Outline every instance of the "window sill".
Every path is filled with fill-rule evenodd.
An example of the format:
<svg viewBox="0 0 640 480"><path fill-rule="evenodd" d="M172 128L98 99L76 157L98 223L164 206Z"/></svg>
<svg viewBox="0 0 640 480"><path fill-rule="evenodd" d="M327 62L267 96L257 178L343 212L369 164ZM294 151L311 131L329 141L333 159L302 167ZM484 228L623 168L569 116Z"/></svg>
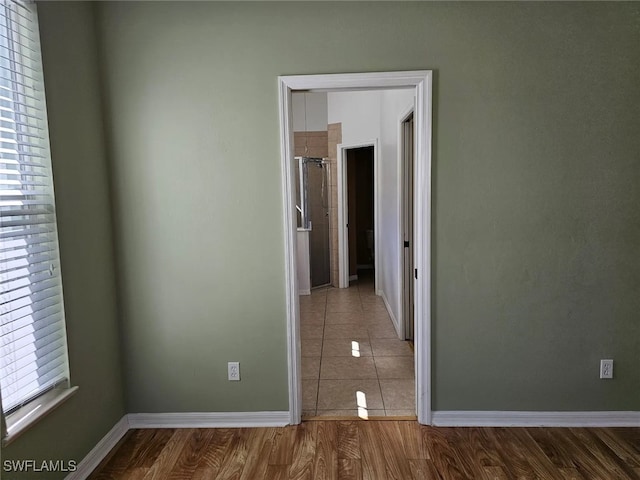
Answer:
<svg viewBox="0 0 640 480"><path fill-rule="evenodd" d="M7 434L2 440L3 447L8 445L40 420L67 400L77 392L78 386L74 387L61 389L57 388L50 391L12 413L6 417L6 428Z"/></svg>

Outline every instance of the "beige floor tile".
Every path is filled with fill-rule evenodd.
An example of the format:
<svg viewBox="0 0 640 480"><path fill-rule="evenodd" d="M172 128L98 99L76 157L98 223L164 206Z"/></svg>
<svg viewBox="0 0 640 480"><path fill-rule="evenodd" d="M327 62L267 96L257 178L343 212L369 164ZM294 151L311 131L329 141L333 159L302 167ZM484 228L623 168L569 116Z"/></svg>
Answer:
<svg viewBox="0 0 640 480"><path fill-rule="evenodd" d="M335 357L339 356L354 357L370 357L373 353L368 338L337 338L333 339L325 339L322 345L322 357Z"/></svg>
<svg viewBox="0 0 640 480"><path fill-rule="evenodd" d="M370 296L364 295L364 298L361 294L361 299L364 310L369 310L379 308L386 309L384 302L380 296Z"/></svg>
<svg viewBox="0 0 640 480"><path fill-rule="evenodd" d="M379 409L369 409L368 408L367 413L369 417L382 417L386 416L386 414L385 410Z"/></svg>
<svg viewBox="0 0 640 480"><path fill-rule="evenodd" d="M414 358L410 356L397 356L381 357L375 356L375 363L377 374L379 379L414 379Z"/></svg>
<svg viewBox="0 0 640 480"><path fill-rule="evenodd" d="M326 311L326 306L323 302L323 304L305 305L300 304L300 312L301 316L307 313L316 313L324 315Z"/></svg>
<svg viewBox="0 0 640 480"><path fill-rule="evenodd" d="M300 333L301 339L318 339L316 338L322 339L324 330L324 326L314 325L300 325Z"/></svg>
<svg viewBox="0 0 640 480"><path fill-rule="evenodd" d="M369 336L367 327L356 325L328 325L324 327L324 339L337 339L342 338L347 339L366 338Z"/></svg>
<svg viewBox="0 0 640 480"><path fill-rule="evenodd" d="M386 416L385 411L380 409L371 410L364 408L362 408L357 410L353 409L349 410L318 410L316 415L320 417L358 417L364 420L367 420L373 417L382 417Z"/></svg>
<svg viewBox="0 0 640 480"><path fill-rule="evenodd" d="M301 341L301 357L320 357L322 354L323 343L322 338L302 338Z"/></svg>
<svg viewBox="0 0 640 480"><path fill-rule="evenodd" d="M301 305L320 304L326 303L327 296L324 294L315 295L311 294L313 295L303 295L299 296L299 301Z"/></svg>
<svg viewBox="0 0 640 480"><path fill-rule="evenodd" d="M363 311L363 319L364 323L372 324L375 323L387 323L392 324L391 318L385 310L384 312L380 311Z"/></svg>
<svg viewBox="0 0 640 480"><path fill-rule="evenodd" d="M408 410L386 410L385 412L386 416L411 416L415 417L417 415L416 414L415 410L411 410L407 409Z"/></svg>
<svg viewBox="0 0 640 480"><path fill-rule="evenodd" d="M338 312L334 312L330 311L326 313L326 317L325 324L359 324L363 323L364 319L364 315L362 311Z"/></svg>
<svg viewBox="0 0 640 480"><path fill-rule="evenodd" d="M396 338L392 339L382 338L373 338L370 342L374 357L375 356L413 356L413 353L407 342Z"/></svg>
<svg viewBox="0 0 640 480"><path fill-rule="evenodd" d="M357 409L359 405L368 409L382 409L384 408L379 384L377 380L320 380L318 395L318 410L325 410L348 409Z"/></svg>
<svg viewBox="0 0 640 480"><path fill-rule="evenodd" d="M392 320L385 306L381 307L377 307L373 308L371 307L363 308L364 315L368 318L388 321Z"/></svg>
<svg viewBox="0 0 640 480"><path fill-rule="evenodd" d="M301 309L314 310L323 309L326 304L326 297L322 296L323 297L301 296L299 298L299 304Z"/></svg>
<svg viewBox="0 0 640 480"><path fill-rule="evenodd" d="M371 324L367 326L367 329L370 339L379 338L393 338L397 339L398 336L394 328L390 322L386 323L381 323Z"/></svg>
<svg viewBox="0 0 640 480"><path fill-rule="evenodd" d="M368 300L369 299L380 298L375 292L373 288L369 288L359 288L359 293L362 301L364 302Z"/></svg>
<svg viewBox="0 0 640 480"><path fill-rule="evenodd" d="M329 291L326 297L328 303L333 303L341 301L360 300L360 296L359 291L355 288L349 288L347 289L333 289Z"/></svg>
<svg viewBox="0 0 640 480"><path fill-rule="evenodd" d="M327 303L326 308L326 312L363 312L362 305L359 299L355 300L349 300Z"/></svg>
<svg viewBox="0 0 640 480"><path fill-rule="evenodd" d="M365 315L369 317L384 318L390 318L386 307L382 306L370 307L372 306L366 307L363 306L363 311Z"/></svg>
<svg viewBox="0 0 640 480"><path fill-rule="evenodd" d="M415 409L415 382L410 379L379 380L384 402L385 410L398 410Z"/></svg>
<svg viewBox="0 0 640 480"><path fill-rule="evenodd" d="M301 298L301 318L303 397L303 416L357 416L359 412L362 418L389 416L415 416L415 402L414 357L408 343L399 339L381 297L375 295L372 279L365 277L365 281L357 281L348 289L328 288L314 291L311 296ZM367 404L358 410L358 398Z"/></svg>
<svg viewBox="0 0 640 480"><path fill-rule="evenodd" d="M300 316L300 321L301 325L323 325L325 320L325 316L324 312L316 311L301 311Z"/></svg>
<svg viewBox="0 0 640 480"><path fill-rule="evenodd" d="M376 379L377 375L376 368L372 357L344 357L323 357L320 372L320 379ZM304 367L304 358L303 360L303 369ZM392 357L395 358L402 358L400 357Z"/></svg>
<svg viewBox="0 0 640 480"><path fill-rule="evenodd" d="M327 291L327 298L330 302L333 299L340 299L359 298L359 293L358 288L353 288L332 288Z"/></svg>
<svg viewBox="0 0 640 480"><path fill-rule="evenodd" d="M302 357L302 379L318 379L320 370L320 357Z"/></svg>
<svg viewBox="0 0 640 480"><path fill-rule="evenodd" d="M334 409L329 410L317 410L317 416L324 417L331 417L335 416L342 417L351 417L358 416L358 409L344 409L340 410Z"/></svg>
<svg viewBox="0 0 640 480"><path fill-rule="evenodd" d="M303 412L306 410L315 412L317 402L318 386L318 380L302 380L302 408Z"/></svg>

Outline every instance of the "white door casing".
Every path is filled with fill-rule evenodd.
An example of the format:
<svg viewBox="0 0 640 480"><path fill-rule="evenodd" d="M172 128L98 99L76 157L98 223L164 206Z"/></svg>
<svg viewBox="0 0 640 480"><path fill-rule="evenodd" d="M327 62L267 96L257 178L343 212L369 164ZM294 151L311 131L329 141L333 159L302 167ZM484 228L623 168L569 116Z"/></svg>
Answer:
<svg viewBox="0 0 640 480"><path fill-rule="evenodd" d="M415 350L416 402L418 421L422 424L431 424L431 320L430 316L431 294L431 168L432 133L432 70L417 71L283 76L278 77L281 142L281 166L284 218L285 276L288 358L289 411L291 424L297 424L301 422L302 403L299 300L296 273L296 229L293 151L293 140L291 94L293 90L318 91L407 88L412 86L415 90L416 100L414 116L416 135L414 209L414 265L418 273L415 283Z"/></svg>

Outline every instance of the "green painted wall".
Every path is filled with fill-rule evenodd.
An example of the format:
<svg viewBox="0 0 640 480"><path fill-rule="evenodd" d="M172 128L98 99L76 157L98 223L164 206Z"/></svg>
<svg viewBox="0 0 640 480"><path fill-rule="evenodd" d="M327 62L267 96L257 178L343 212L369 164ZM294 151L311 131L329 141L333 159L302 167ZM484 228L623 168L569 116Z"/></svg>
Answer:
<svg viewBox="0 0 640 480"><path fill-rule="evenodd" d="M287 410L287 388L284 265L276 79L277 75L423 69L434 69L433 266L434 409L443 410L639 410L640 286L640 5L632 3L435 3L187 2L49 3L39 5L57 198L72 376L80 393L2 452L2 458L81 459L125 412ZM597 379L599 358L615 358L616 379L606 382ZM121 313L116 308L111 215L114 221ZM226 361L242 362L242 382L226 382ZM94 36L93 9L97 10L97 42Z"/></svg>
<svg viewBox="0 0 640 480"><path fill-rule="evenodd" d="M434 220L433 271L434 405L435 409L546 410L636 410L640 408L639 328L640 294L640 158L640 5L621 3L297 3L100 3L99 10L116 206L128 412L287 410L283 244L276 75L416 69L434 69ZM599 358L616 359L616 380L597 380ZM226 382L226 361L241 361L243 382Z"/></svg>
<svg viewBox="0 0 640 480"><path fill-rule="evenodd" d="M1 451L3 460L18 459L80 461L124 414L124 399L120 363L111 221L99 88L92 6L87 3L43 3L38 6L39 13L55 187L72 385L80 386L77 394ZM44 473L15 475L5 471L1 478L14 479L35 479L64 478L65 474L59 473L48 475Z"/></svg>

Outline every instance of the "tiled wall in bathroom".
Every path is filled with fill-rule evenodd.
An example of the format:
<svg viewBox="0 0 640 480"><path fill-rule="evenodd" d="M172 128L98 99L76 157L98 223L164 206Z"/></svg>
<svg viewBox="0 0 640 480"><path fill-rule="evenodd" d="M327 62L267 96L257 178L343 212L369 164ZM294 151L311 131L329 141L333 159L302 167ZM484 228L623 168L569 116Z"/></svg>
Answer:
<svg viewBox="0 0 640 480"><path fill-rule="evenodd" d="M328 131L310 131L308 132L294 132L294 151L295 156L303 156L321 158L326 158L328 155Z"/></svg>
<svg viewBox="0 0 640 480"><path fill-rule="evenodd" d="M330 163L330 196L329 200L330 212L330 260L331 282L332 286L338 287L338 215L337 207L338 203L337 186L337 145L342 143L342 123L334 123L328 125L328 156Z"/></svg>

